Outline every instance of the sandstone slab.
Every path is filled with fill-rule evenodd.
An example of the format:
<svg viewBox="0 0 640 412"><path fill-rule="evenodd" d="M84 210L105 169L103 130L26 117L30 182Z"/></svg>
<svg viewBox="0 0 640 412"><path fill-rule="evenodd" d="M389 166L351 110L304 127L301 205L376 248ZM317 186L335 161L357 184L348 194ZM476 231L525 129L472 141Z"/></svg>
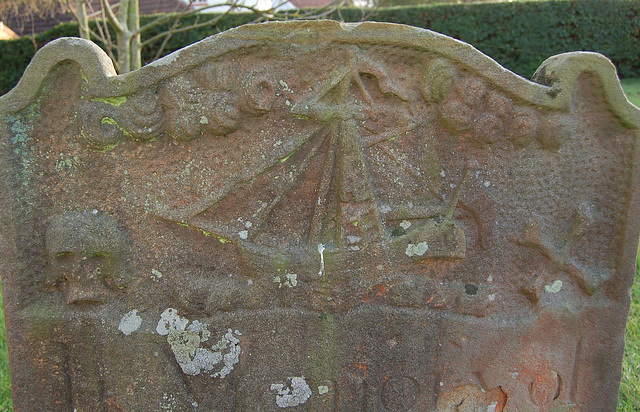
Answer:
<svg viewBox="0 0 640 412"><path fill-rule="evenodd" d="M278 411L615 411L639 230L638 167L639 111L625 99L612 64L600 54L570 53L549 58L530 81L513 74L468 45L426 30L379 23L292 22L245 26L211 37L127 75L117 76L105 54L92 43L76 39L57 39L38 52L16 89L0 98L1 268L9 341L15 411Z"/></svg>

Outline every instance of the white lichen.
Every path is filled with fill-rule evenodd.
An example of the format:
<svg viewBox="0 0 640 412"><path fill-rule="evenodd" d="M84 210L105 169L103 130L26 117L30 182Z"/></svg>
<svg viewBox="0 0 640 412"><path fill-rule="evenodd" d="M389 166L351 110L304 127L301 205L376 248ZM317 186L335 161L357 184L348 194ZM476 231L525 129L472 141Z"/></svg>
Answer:
<svg viewBox="0 0 640 412"><path fill-rule="evenodd" d="M225 347L228 351L223 357L223 368L218 372L211 375L211 377L220 377L221 379L228 375L233 369L234 365L239 362L239 357L242 351L239 345L239 339L235 338L233 330L229 328L223 339L218 343L217 347L220 348L222 342L225 342ZM236 335L241 335L239 331L235 331Z"/></svg>
<svg viewBox="0 0 640 412"><path fill-rule="evenodd" d="M246 240L248 237L248 232L247 230L243 230L239 232L238 231L238 235L241 239Z"/></svg>
<svg viewBox="0 0 640 412"><path fill-rule="evenodd" d="M392 211L392 208L388 205L384 204L386 205L382 205L379 210L382 213L388 213Z"/></svg>
<svg viewBox="0 0 640 412"><path fill-rule="evenodd" d="M305 380L304 376L300 377L293 377L289 378L291 383L288 387L280 383L271 385L270 390L276 393L276 403L280 408L295 407L305 403L312 395L311 389Z"/></svg>
<svg viewBox="0 0 640 412"><path fill-rule="evenodd" d="M283 90L288 92L293 93L293 91L288 85L285 81L281 80L279 80L279 84L282 86Z"/></svg>
<svg viewBox="0 0 640 412"><path fill-rule="evenodd" d="M318 386L318 393L321 395L325 394L329 392L329 387L327 386Z"/></svg>
<svg viewBox="0 0 640 412"><path fill-rule="evenodd" d="M558 293L561 289L564 283L560 280L556 280L550 285L546 285L545 287L545 291L549 293L554 293L552 294Z"/></svg>
<svg viewBox="0 0 640 412"><path fill-rule="evenodd" d="M408 244L406 250L405 249L405 254L410 257L417 256L422 256L426 253L428 249L428 245L426 241L425 242L421 242L417 244Z"/></svg>
<svg viewBox="0 0 640 412"><path fill-rule="evenodd" d="M188 323L188 319L182 317L178 315L178 310L171 308L167 308L162 314L156 328L156 332L160 335L164 336L168 335L171 330L175 330L184 331Z"/></svg>
<svg viewBox="0 0 640 412"><path fill-rule="evenodd" d="M406 230L411 226L411 222L407 220L403 220L400 224L400 227Z"/></svg>
<svg viewBox="0 0 640 412"><path fill-rule="evenodd" d="M297 286L297 274L295 274L287 273L286 276L287 280L285 281L285 285L289 287L293 287Z"/></svg>
<svg viewBox="0 0 640 412"><path fill-rule="evenodd" d="M274 283L277 283L279 288L281 288L284 286L291 288L297 286L298 283L297 278L297 274L287 273L284 278L284 279L280 276L275 276L273 280Z"/></svg>
<svg viewBox="0 0 640 412"><path fill-rule="evenodd" d="M211 334L211 333L208 329L208 324L202 323L198 320L194 320L187 328L187 330L196 333L200 334L201 338L201 342L205 342L210 338Z"/></svg>
<svg viewBox="0 0 640 412"><path fill-rule="evenodd" d="M118 328L121 332L127 336L139 329L142 323L142 318L138 314L138 310L134 309L124 315L123 316L119 324Z"/></svg>
<svg viewBox="0 0 640 412"><path fill-rule="evenodd" d="M348 242L351 244L357 243L361 241L361 237L357 236L352 236L348 235L347 238Z"/></svg>
<svg viewBox="0 0 640 412"><path fill-rule="evenodd" d="M151 272L152 273L151 278L152 280L157 281L161 278L162 278L163 274L159 271L156 269L152 269Z"/></svg>
<svg viewBox="0 0 640 412"><path fill-rule="evenodd" d="M498 404L498 402L497 401L493 401L487 408L487 412L496 412Z"/></svg>
<svg viewBox="0 0 640 412"><path fill-rule="evenodd" d="M211 335L208 325L197 320L189 324L189 320L180 316L176 310L168 307L162 314L156 330L161 335L166 336L169 344L176 360L184 373L193 376L203 373L213 373L209 376L223 378L231 372L235 364L239 362L239 357L242 351L232 329L228 329L223 338L209 348L201 346L204 342L208 341ZM235 331L236 335L241 335L239 331Z"/></svg>

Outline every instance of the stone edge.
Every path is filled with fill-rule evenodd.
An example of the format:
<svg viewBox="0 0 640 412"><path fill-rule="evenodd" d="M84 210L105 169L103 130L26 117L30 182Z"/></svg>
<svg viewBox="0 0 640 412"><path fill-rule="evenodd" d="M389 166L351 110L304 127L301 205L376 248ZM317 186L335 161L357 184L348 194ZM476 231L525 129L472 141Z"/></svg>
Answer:
<svg viewBox="0 0 640 412"><path fill-rule="evenodd" d="M595 73L601 79L607 101L613 111L627 127L640 130L640 110L628 101L621 87L614 65L603 55L590 52L573 52L553 56L543 62L530 81L506 69L489 57L468 44L428 30L399 24L367 22L359 23L343 23L328 21L306 21L272 22L241 26L210 37L186 47L136 71L118 76L111 62L103 51L92 42L77 38L61 38L49 43L36 53L17 86L8 93L0 98L0 112L15 113L34 101L48 73L57 65L68 60L79 65L86 80L90 97L112 97L130 95L140 88L148 86L196 66L206 60L241 47L248 47L265 41L304 44L331 42L351 44L360 43L408 47L435 53L459 63L480 74L492 85L539 106L569 111L573 90L579 78L585 72Z"/></svg>

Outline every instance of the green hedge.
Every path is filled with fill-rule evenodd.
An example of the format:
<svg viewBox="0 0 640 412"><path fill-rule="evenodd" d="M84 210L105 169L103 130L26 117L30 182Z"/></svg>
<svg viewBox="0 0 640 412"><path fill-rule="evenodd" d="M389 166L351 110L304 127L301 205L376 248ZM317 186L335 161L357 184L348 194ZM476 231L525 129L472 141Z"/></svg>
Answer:
<svg viewBox="0 0 640 412"><path fill-rule="evenodd" d="M526 77L530 77L540 64L549 56L568 51L594 51L604 54L614 61L621 77L640 77L640 0L574 0L570 1L519 2L464 5L446 5L430 7L395 8L382 10L372 16L371 20L402 23L430 29L470 43L511 70Z"/></svg>
<svg viewBox="0 0 640 412"><path fill-rule="evenodd" d="M581 50L600 52L614 61L622 78L640 77L640 0L571 0L545 1L430 5L379 9L368 19L373 21L396 22L431 29L470 43L511 70L526 77L530 77L543 60L552 55L563 52ZM77 36L77 26L73 24L62 24L33 39L27 38L11 41L0 41L0 94L4 94L16 84L35 49L60 36ZM223 30L253 21L257 16L247 13L227 15L216 26L210 26L174 35L166 47L165 54ZM361 21L363 14L361 9L343 9L332 18L348 21ZM154 57L157 43L143 50L143 61L148 62ZM152 36L164 30L167 26L158 26L155 30L146 34ZM142 19L142 24L154 17L147 16ZM185 19L184 24L192 23L193 19Z"/></svg>

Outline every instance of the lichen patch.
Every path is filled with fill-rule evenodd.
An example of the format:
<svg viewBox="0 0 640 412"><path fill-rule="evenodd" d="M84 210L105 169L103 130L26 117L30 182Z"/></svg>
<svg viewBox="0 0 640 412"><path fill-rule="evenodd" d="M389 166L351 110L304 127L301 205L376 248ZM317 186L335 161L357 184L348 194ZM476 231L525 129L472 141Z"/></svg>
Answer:
<svg viewBox="0 0 640 412"><path fill-rule="evenodd" d="M156 332L160 335L164 336L168 335L171 330L184 330L189 322L186 318L179 316L177 310L172 308L167 308L162 314L156 328Z"/></svg>
<svg viewBox="0 0 640 412"><path fill-rule="evenodd" d="M278 288L282 288L284 286L291 288L297 286L298 282L297 278L297 274L287 273L284 277L284 278L280 276L275 276L273 281L278 284Z"/></svg>
<svg viewBox="0 0 640 412"><path fill-rule="evenodd" d="M405 249L405 254L410 257L417 256L422 256L426 253L428 249L428 245L427 242L421 242L417 244L408 244L406 250Z"/></svg>
<svg viewBox="0 0 640 412"><path fill-rule="evenodd" d="M562 289L563 283L561 280L556 280L550 285L546 285L545 287L545 291L553 294L557 293Z"/></svg>
<svg viewBox="0 0 640 412"><path fill-rule="evenodd" d="M138 310L134 309L124 315L123 316L119 324L118 328L121 332L127 336L134 332L138 330L142 323L142 318L138 314Z"/></svg>
<svg viewBox="0 0 640 412"><path fill-rule="evenodd" d="M403 220L400 224L400 228L401 227L406 230L411 226L411 222L407 220Z"/></svg>
<svg viewBox="0 0 640 412"><path fill-rule="evenodd" d="M155 281L159 281L159 279L163 276L161 272L156 269L152 269L151 272L151 279Z"/></svg>
<svg viewBox="0 0 640 412"><path fill-rule="evenodd" d="M169 308L162 313L156 330L160 335L167 336L167 341L170 346L176 360L185 374L195 376L204 373L210 373L212 378L218 377L222 379L228 375L239 361L239 357L242 352L239 339L235 335L241 336L241 332L229 329L219 341L208 348L202 346L211 336L208 324L195 320L189 324L189 320L180 316L174 308Z"/></svg>
<svg viewBox="0 0 640 412"><path fill-rule="evenodd" d="M311 389L305 380L304 376L300 377L290 377L291 384L287 386L281 383L273 384L270 386L270 390L276 393L276 404L281 408L294 407L306 403L312 394Z"/></svg>

